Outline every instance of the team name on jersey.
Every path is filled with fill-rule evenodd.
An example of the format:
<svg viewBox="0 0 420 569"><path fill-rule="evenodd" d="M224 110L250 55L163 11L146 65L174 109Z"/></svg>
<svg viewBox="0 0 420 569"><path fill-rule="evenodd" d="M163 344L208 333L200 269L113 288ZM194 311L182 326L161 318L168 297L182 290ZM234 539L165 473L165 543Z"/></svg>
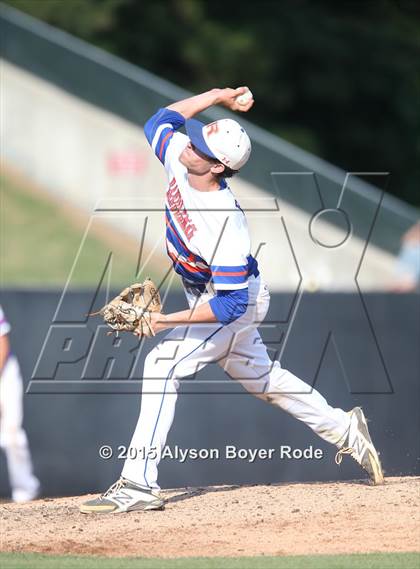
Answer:
<svg viewBox="0 0 420 569"><path fill-rule="evenodd" d="M174 178L171 181L166 195L168 203L170 209L173 213L175 218L183 230L188 239L192 238L196 230L195 226L192 222L184 206L181 194Z"/></svg>

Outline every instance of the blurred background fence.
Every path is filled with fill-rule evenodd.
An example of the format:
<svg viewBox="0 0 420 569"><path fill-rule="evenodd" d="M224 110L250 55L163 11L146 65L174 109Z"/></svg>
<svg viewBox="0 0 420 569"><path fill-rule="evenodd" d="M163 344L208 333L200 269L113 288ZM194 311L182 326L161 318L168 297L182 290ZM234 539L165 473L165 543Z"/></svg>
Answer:
<svg viewBox="0 0 420 569"><path fill-rule="evenodd" d="M4 5L0 5L0 21L2 29L2 143L1 156L3 167L25 175L26 179L45 189L63 203L71 204L87 214L84 244L98 224L123 233L137 243L142 232L149 263L141 262L141 268L161 280L160 269L166 266L162 219L157 212L162 208L165 179L159 163L151 154L141 128L147 118L159 107L189 94L172 84L78 39ZM390 288L395 272L395 256L399 249L402 235L417 220L417 209L384 192L388 178L387 172L364 173L378 188L353 174L349 174L250 123L240 116L252 139L253 147L252 159L233 183L234 190L248 216L254 249L272 291L296 289L301 278L304 286L313 290L355 290L355 278L363 290L382 290ZM219 109L212 109L203 118L208 120L229 114ZM128 209L143 213L122 219L119 213ZM314 215L321 211L315 220L315 232L325 247L314 241ZM114 268L113 278L125 276L126 272ZM87 283L78 270L78 283ZM6 282L12 282L5 270ZM122 257L114 252L114 260Z"/></svg>

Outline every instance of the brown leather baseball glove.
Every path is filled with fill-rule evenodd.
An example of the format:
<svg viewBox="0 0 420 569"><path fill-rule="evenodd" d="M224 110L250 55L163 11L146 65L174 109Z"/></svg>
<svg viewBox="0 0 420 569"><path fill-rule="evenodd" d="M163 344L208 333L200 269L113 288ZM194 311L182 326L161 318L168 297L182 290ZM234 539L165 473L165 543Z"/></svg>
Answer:
<svg viewBox="0 0 420 569"><path fill-rule="evenodd" d="M133 332L136 330L140 332L139 336L144 336L148 337L156 335L151 326L150 312L161 312L162 306L160 295L158 290L151 279L147 278L143 283L136 283L126 288L122 291L99 311L90 315L101 315L107 325L115 331L128 331Z"/></svg>

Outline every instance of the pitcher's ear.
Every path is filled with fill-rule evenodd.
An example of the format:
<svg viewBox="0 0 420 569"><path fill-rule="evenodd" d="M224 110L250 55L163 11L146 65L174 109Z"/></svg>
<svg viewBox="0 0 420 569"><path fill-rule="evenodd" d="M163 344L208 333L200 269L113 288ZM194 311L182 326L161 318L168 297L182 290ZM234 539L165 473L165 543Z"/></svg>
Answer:
<svg viewBox="0 0 420 569"><path fill-rule="evenodd" d="M215 162L211 167L211 172L216 175L218 175L222 174L225 169L225 165L220 162Z"/></svg>

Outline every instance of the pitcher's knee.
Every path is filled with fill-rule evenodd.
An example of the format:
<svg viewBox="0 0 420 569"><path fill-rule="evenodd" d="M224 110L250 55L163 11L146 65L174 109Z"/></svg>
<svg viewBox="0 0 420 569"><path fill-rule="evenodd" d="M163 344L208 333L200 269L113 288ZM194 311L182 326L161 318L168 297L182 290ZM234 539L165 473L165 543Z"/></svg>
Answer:
<svg viewBox="0 0 420 569"><path fill-rule="evenodd" d="M168 359L161 359L162 355L158 351L154 349L148 355L145 360L142 392L155 393L164 393L173 392L177 390L179 386L179 382L174 377L173 368L174 370L174 364L172 360Z"/></svg>
<svg viewBox="0 0 420 569"><path fill-rule="evenodd" d="M147 355L145 359L145 363L144 365L145 369L148 368L153 369L156 365L157 364L159 355L158 356L159 350L155 349L154 347Z"/></svg>
<svg viewBox="0 0 420 569"><path fill-rule="evenodd" d="M27 442L26 432L20 427L7 427L1 429L0 436L0 447L5 449L15 447L19 447L26 446Z"/></svg>
<svg viewBox="0 0 420 569"><path fill-rule="evenodd" d="M166 379L170 372L173 366L173 362L169 359L165 359L158 349L154 348L145 358L144 371L144 378L159 378Z"/></svg>

